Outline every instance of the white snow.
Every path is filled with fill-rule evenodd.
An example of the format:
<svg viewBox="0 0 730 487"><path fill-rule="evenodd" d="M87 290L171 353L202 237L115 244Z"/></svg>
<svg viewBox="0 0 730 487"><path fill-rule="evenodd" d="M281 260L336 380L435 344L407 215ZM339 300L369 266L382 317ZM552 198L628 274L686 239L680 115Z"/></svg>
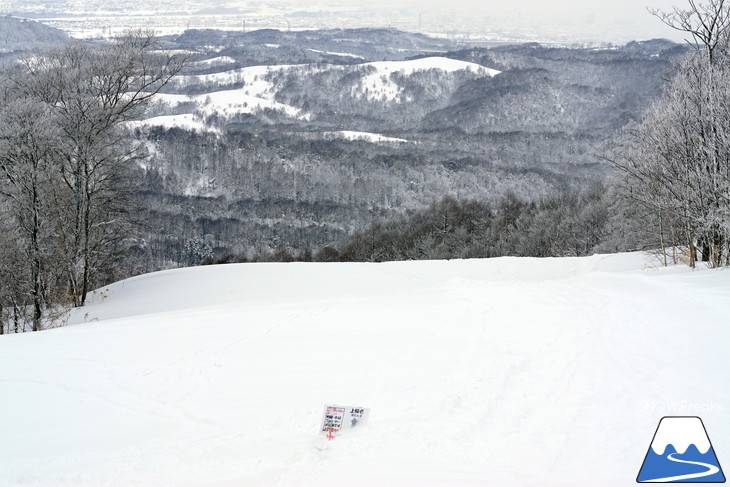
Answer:
<svg viewBox="0 0 730 487"><path fill-rule="evenodd" d="M6 487L85 487L172 486L179 487L334 486L511 486L611 487L633 484L660 416L691 415L695 411L667 411L646 406L671 401L724 405L724 409L701 414L721 463L730 450L730 378L730 272L654 267L642 253L583 258L540 259L504 258L486 260L365 264L247 264L180 269L136 277L110 286L90 296L91 304L71 315L72 326L36 333L0 336L0 484ZM370 408L369 425L328 442L317 432L324 404L349 404Z"/></svg>
<svg viewBox="0 0 730 487"><path fill-rule="evenodd" d="M206 116L214 114L224 117L228 117L244 113L253 113L265 109L270 109L280 111L293 118L308 119L308 114L304 114L298 108L276 102L274 98L275 92L274 86L271 82L266 80L266 76L275 71L286 71L297 66L256 66L218 73L204 75L179 77L176 82L179 86L196 85L207 85L213 88L239 83L244 85L241 89L223 90L187 97L196 103L197 107L196 111ZM163 95L157 98L160 103L170 102L172 106L181 102L178 95Z"/></svg>
<svg viewBox="0 0 730 487"><path fill-rule="evenodd" d="M501 72L487 68L479 64L437 56L405 61L387 61L366 63L360 66L370 66L375 68L374 72L364 77L355 95L362 96L367 89L367 98L389 101L401 101L402 88L389 77L396 72L406 76L410 76L419 71L427 71L432 69L448 73L452 73L460 71L469 71L480 77L493 77Z"/></svg>
<svg viewBox="0 0 730 487"><path fill-rule="evenodd" d="M408 143L409 141L405 139L384 136L384 135L366 132L352 131L337 131L333 132L326 132L322 133L327 137L334 137L343 138L349 140L362 140L373 143Z"/></svg>
<svg viewBox="0 0 730 487"><path fill-rule="evenodd" d="M278 111L289 117L308 121L312 116L293 106L277 102L275 98L277 87L271 80L272 74L296 71L302 76L328 69L345 71L361 69L362 65L375 68L374 72L363 77L358 86L353 88L352 96L359 97L367 96L371 100L403 101L402 88L390 78L391 73L398 72L407 77L419 71L435 69L445 72L468 71L478 76L493 76L499 72L477 64L440 57L431 57L411 61L366 63L351 66L327 65L288 65L256 66L203 75L179 76L173 83L179 89L194 86L212 91L200 95L158 94L155 98L157 103L173 111L184 103L192 103L193 107L186 114L172 113L146 121L146 125L158 125L188 127L192 130L203 130L206 123L205 118L216 115L224 119L237 115L256 113L266 109ZM363 139L373 142L408 142L403 140L362 132L343 131L332 133L339 137Z"/></svg>
<svg viewBox="0 0 730 487"><path fill-rule="evenodd" d="M212 58L196 61L190 64L193 66L199 67L201 66L205 67L206 66L219 66L229 64L235 64L236 60L228 56L219 56Z"/></svg>
<svg viewBox="0 0 730 487"><path fill-rule="evenodd" d="M304 113L295 107L277 102L270 96L251 96L248 89L235 89L231 90L216 91L194 96L170 94L159 94L155 96L155 102L172 110L185 103L193 103L189 109L192 113L151 117L140 122L134 122L132 126L147 125L160 125L170 127L177 127L200 131L219 131L205 121L205 117L216 115L225 119L241 114L252 114L268 109L279 111L292 118L308 119L309 115Z"/></svg>
<svg viewBox="0 0 730 487"><path fill-rule="evenodd" d="M312 52L323 54L333 55L343 57L347 57L355 59L364 59L363 56L352 54L351 53L337 52L325 51L313 49L306 49Z"/></svg>
<svg viewBox="0 0 730 487"><path fill-rule="evenodd" d="M178 128L189 131L200 132L219 132L218 129L207 124L199 117L194 114L182 114L180 115L169 115L152 117L141 121L136 121L128 123L132 127L159 126L169 128Z"/></svg>
<svg viewBox="0 0 730 487"><path fill-rule="evenodd" d="M272 83L264 79L273 72L285 72L297 68L305 67L309 65L264 65L262 66L254 66L233 70L216 73L201 75L180 76L175 79L174 83L179 86L198 85L207 85L214 86L239 83L243 84L246 90L253 96L263 96L272 94L273 88Z"/></svg>
<svg viewBox="0 0 730 487"><path fill-rule="evenodd" d="M244 105L266 106L273 109L282 110L289 115L301 118L309 118L297 108L275 102L276 86L269 79L272 73L298 71L301 76L328 69L345 70L354 70L366 66L376 68L374 72L364 77L358 87L353 90L353 96L365 96L366 89L368 99L395 101L401 101L402 87L389 78L394 71L408 76L420 71L434 69L448 73L460 71L468 71L483 77L497 75L498 71L473 63L440 57L429 57L421 59L408 61L380 62L365 63L349 66L327 65L288 65L254 66L212 74L180 77L174 82L181 87L193 85L216 87L237 84L244 85L239 90L218 91L227 95L212 95L217 98L228 98L220 105L213 104L209 108L209 112L222 111L235 112ZM204 100L206 95L197 95L195 100ZM227 103L234 98L238 101ZM250 98L244 100L243 95Z"/></svg>
<svg viewBox="0 0 730 487"><path fill-rule="evenodd" d="M662 419L651 447L657 455L663 455L667 446L671 443L679 454L684 454L692 443L696 446L700 453L705 454L710 449L711 445L701 421L698 417L668 417Z"/></svg>
<svg viewBox="0 0 730 487"><path fill-rule="evenodd" d="M388 61L365 63L368 65L375 67L378 71L391 73L397 71L402 73L407 76L419 71L426 71L431 69L435 69L447 72L453 72L465 70L469 70L483 75L492 76L499 74L499 71L487 68L481 65L474 63L437 56L432 56L413 60L403 61Z"/></svg>
<svg viewBox="0 0 730 487"><path fill-rule="evenodd" d="M270 109L284 112L287 116L299 118L308 118L300 110L294 107L274 101L273 98L265 98L246 94L242 88L238 90L227 90L214 92L194 97L199 106L199 110L206 115L211 115L215 114L225 117L229 117L243 113L254 113L266 109Z"/></svg>

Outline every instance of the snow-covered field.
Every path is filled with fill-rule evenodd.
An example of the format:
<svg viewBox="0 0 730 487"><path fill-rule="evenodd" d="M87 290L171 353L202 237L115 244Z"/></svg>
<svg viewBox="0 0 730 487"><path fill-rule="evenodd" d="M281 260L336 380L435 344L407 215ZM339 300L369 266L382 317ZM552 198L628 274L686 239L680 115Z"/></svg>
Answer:
<svg viewBox="0 0 730 487"><path fill-rule="evenodd" d="M93 295L91 304L70 318L77 325L38 333L0 337L0 486L135 486L245 487L258 486L632 486L660 418L666 415L701 415L721 464L730 466L730 274L727 270L656 269L642 253L584 258L544 259L503 258L486 260L368 264L244 264L175 270L132 278ZM317 433L323 407L327 402L371 408L369 425L329 442Z"/></svg>

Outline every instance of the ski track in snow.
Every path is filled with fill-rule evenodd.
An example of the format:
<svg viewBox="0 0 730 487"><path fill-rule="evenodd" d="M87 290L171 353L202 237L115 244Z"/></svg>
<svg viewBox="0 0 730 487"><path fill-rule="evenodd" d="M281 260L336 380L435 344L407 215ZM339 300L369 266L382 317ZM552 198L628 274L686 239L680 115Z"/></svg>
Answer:
<svg viewBox="0 0 730 487"><path fill-rule="evenodd" d="M712 305L720 289L730 289L730 273L719 271L645 268L645 255L626 254L575 259L519 259L377 264L253 264L184 269L143 276L110 286L107 299L81 310L100 321L83 325L83 312L70 317L75 326L33 334L0 337L0 397L11 398L11 413L0 417L0 484L4 486L273 486L481 486L485 485L609 487L632 484L658 413L642 409L641 400L677 397L730 404L726 377L729 307ZM316 433L324 403L354 404L372 408L369 426L328 443ZM705 418L715 438L730 432L727 425L713 415Z"/></svg>

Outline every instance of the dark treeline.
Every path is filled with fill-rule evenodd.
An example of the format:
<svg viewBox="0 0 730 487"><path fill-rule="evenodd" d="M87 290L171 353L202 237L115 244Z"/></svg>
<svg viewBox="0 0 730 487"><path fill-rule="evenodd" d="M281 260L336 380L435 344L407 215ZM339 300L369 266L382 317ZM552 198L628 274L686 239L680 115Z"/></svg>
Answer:
<svg viewBox="0 0 730 487"><path fill-rule="evenodd" d="M566 186L537 201L530 202L509 191L495 204L469 199L460 200L450 196L445 196L424 209L395 217L377 220L354 232L341 245L326 245L314 251L309 249L294 251L283 247L250 255L229 256L215 261L210 258L202 260L204 264L255 261L278 262L306 261L329 262L373 262L409 260L488 258L504 256L558 257L563 256L584 256L599 252L632 250L655 245L650 236L636 227L636 221L626 216L631 205L612 187L608 188L601 183L597 183L587 190L582 191Z"/></svg>

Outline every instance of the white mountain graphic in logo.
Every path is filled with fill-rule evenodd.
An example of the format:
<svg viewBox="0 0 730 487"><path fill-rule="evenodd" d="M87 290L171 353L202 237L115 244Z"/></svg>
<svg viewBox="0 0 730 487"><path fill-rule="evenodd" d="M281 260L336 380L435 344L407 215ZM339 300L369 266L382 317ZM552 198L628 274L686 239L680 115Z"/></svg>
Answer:
<svg viewBox="0 0 730 487"><path fill-rule="evenodd" d="M672 482L695 483L722 483L726 480L701 419L697 417L665 417L660 422L637 479L638 483L668 483Z"/></svg>

